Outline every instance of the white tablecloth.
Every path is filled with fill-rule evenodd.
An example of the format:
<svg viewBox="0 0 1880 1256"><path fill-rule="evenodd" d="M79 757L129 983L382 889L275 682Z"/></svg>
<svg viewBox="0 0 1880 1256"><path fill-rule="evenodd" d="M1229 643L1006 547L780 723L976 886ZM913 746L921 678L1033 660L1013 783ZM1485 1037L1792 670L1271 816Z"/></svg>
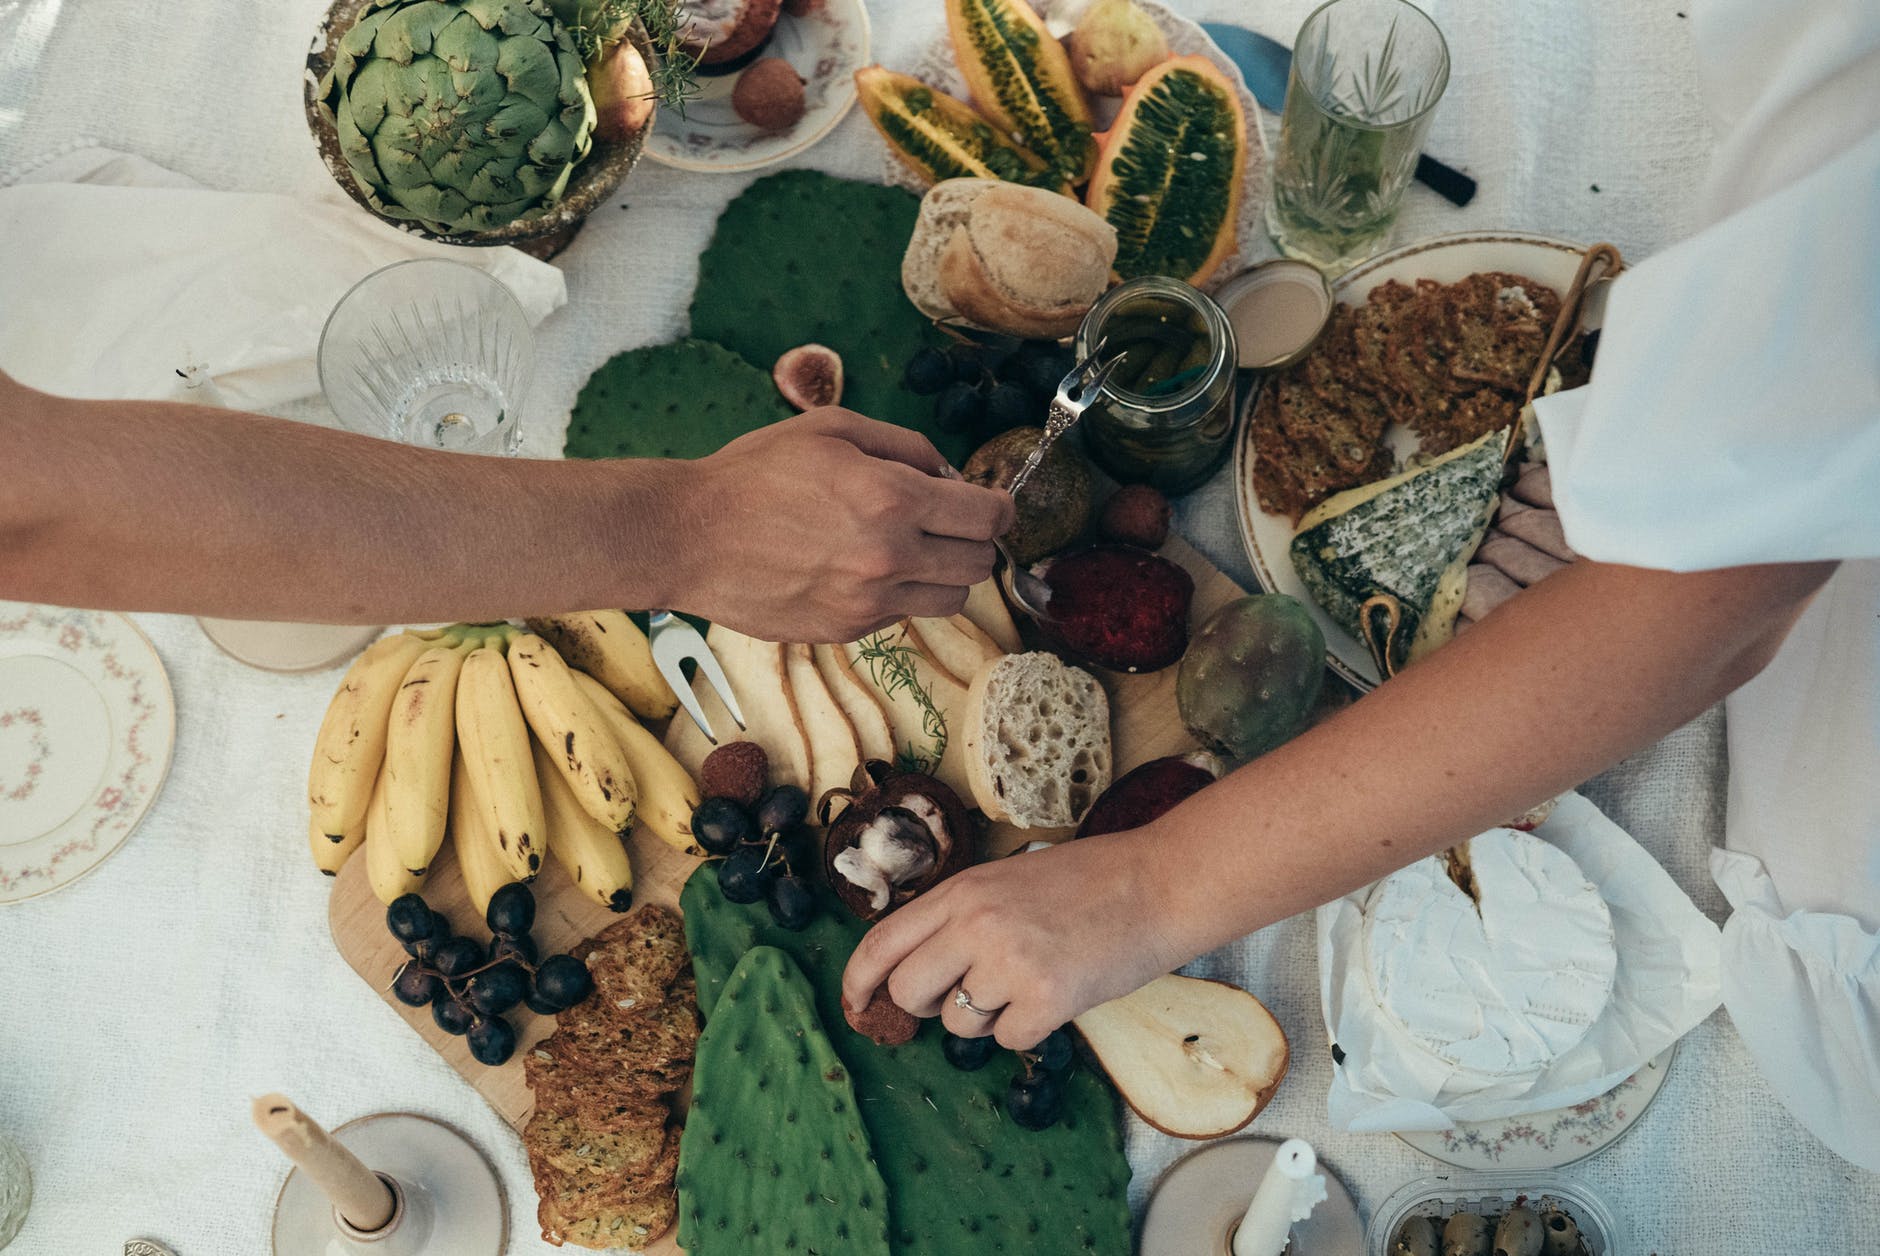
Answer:
<svg viewBox="0 0 1880 1256"><path fill-rule="evenodd" d="M305 757L336 674L284 679L246 669L217 652L188 619L138 615L163 657L178 695L178 745L168 787L138 833L100 870L59 893L0 910L0 1125L23 1145L36 1170L37 1202L9 1256L102 1256L138 1233L166 1239L184 1256L262 1254L283 1161L247 1123L247 1099L278 1087L329 1124L382 1108L423 1111L463 1127L500 1167L513 1209L513 1253L547 1252L532 1227L533 1193L519 1141L340 959L326 936L327 883L309 868L303 840ZM1614 242L1635 258L1678 238L1712 141L1694 94L1680 0L1483 4L1433 4L1450 40L1455 70L1428 148L1482 179L1481 195L1464 211L1413 188L1398 239L1469 228L1519 228ZM141 154L215 187L337 196L304 129L299 71L320 1L0 0L0 183L69 148L96 143ZM1634 1253L1880 1249L1880 1184L1829 1154L1782 1111L1720 1012L1686 1039L1659 1100L1625 1139L1572 1171L1611 1201ZM680 333L698 256L719 209L749 178L687 175L644 164L563 255L571 301L542 326L525 451L552 456L580 383L613 352ZM1204 960L1193 971L1230 978L1266 999L1296 1045L1290 1077L1252 1132L1309 1137L1369 1213L1396 1187L1439 1167L1390 1137L1331 1134L1323 1112L1330 1067L1317 1006L1310 917L1299 917ZM1705 911L1721 914L1703 856L1721 824L1721 722L1713 715L1595 782L1586 791L1662 858ZM873 0L878 58L906 65L941 26L935 0ZM1183 529L1230 572L1247 582L1226 486L1216 482L1183 505ZM1288 41L1314 0L1175 0L1194 16L1240 21ZM865 121L853 116L804 163L864 179L878 175L880 154ZM1137 1204L1160 1170L1188 1146L1132 1126Z"/></svg>

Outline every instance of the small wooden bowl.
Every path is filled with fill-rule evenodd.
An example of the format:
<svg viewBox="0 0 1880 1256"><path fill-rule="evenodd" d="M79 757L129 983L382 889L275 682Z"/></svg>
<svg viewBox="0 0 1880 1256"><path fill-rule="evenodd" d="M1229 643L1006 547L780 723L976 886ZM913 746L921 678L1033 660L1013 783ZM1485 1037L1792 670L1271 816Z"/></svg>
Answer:
<svg viewBox="0 0 1880 1256"><path fill-rule="evenodd" d="M656 109L637 130L607 143L596 136L588 155L577 164L561 199L545 213L486 231L446 234L432 232L413 220L391 217L376 208L354 177L340 150L334 119L321 98L320 85L332 66L338 40L354 25L370 0L332 0L307 52L302 96L308 124L326 168L353 200L382 221L411 234L442 243L473 246L520 245L530 240L557 246L566 243L589 214L610 196L637 162L655 120ZM632 40L651 66L654 54L637 27ZM540 255L540 248L525 248Z"/></svg>

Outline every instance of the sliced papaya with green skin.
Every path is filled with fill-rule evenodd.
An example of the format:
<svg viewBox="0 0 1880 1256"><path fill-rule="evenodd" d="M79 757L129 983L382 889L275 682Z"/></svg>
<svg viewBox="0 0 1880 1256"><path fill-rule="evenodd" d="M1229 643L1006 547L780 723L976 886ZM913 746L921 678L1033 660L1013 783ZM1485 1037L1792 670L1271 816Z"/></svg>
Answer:
<svg viewBox="0 0 1880 1256"><path fill-rule="evenodd" d="M1149 71L1132 89L1104 140L1101 155L1086 195L1086 204L1109 221L1119 235L1115 272L1125 279L1153 273L1200 284L1233 252L1245 159L1246 124L1236 88L1209 59L1194 54L1167 61Z"/></svg>
<svg viewBox="0 0 1880 1256"><path fill-rule="evenodd" d="M863 110L898 158L929 184L956 177L976 177L1055 187L1043 160L1005 141L991 123L964 101L934 89L910 75L893 72L877 65L863 68L854 75Z"/></svg>
<svg viewBox="0 0 1880 1256"><path fill-rule="evenodd" d="M973 100L980 110L1070 183L1081 184L1088 177L1095 157L1090 104L1072 70L1067 52L1025 0L945 0L950 40Z"/></svg>

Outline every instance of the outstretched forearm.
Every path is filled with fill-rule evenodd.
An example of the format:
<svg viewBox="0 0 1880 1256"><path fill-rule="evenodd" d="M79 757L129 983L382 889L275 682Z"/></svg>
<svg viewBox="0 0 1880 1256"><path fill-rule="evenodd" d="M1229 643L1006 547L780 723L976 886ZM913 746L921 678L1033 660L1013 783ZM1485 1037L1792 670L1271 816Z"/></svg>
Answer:
<svg viewBox="0 0 1880 1256"><path fill-rule="evenodd" d="M1743 568L1680 575L1583 561L1528 590L1459 638L1336 716L1193 798L1140 835L1160 867L1190 870L1193 875L1165 877L1158 887L1170 940L1183 954L1195 954L1332 899L1511 817L1579 783L1692 719L1755 674L1770 656L1833 564Z"/></svg>
<svg viewBox="0 0 1880 1256"><path fill-rule="evenodd" d="M200 406L145 402L74 402L34 392L0 376L0 596L61 604L246 617L369 623L492 618L583 607L661 605L673 600L657 555L637 542L676 492L674 464L549 462L442 454L302 424Z"/></svg>

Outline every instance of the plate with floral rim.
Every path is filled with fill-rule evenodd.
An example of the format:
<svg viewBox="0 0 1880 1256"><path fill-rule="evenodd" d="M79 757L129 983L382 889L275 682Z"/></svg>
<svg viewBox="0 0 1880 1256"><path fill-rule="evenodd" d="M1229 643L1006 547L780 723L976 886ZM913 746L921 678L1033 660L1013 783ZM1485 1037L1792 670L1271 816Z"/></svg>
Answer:
<svg viewBox="0 0 1880 1256"><path fill-rule="evenodd" d="M769 166L802 152L828 136L856 102L854 73L869 63L871 40L869 19L863 0L825 0L812 11L798 16L782 12L768 44L757 55L787 60L805 82L805 116L787 130L771 133L742 120L732 107L731 96L742 70L720 75L696 74L697 94L686 102L684 110L662 107L643 151L647 159L676 168L713 173L747 172Z"/></svg>
<svg viewBox="0 0 1880 1256"><path fill-rule="evenodd" d="M167 775L175 739L175 702L163 664L146 636L120 614L0 601L0 903L19 901L63 887L97 866L124 842L155 800Z"/></svg>
<svg viewBox="0 0 1880 1256"><path fill-rule="evenodd" d="M1536 1170L1561 1168L1592 1156L1613 1143L1636 1124L1661 1089L1676 1051L1675 1043L1608 1092L1580 1104L1543 1112L1479 1122L1464 1122L1449 1130L1400 1132L1396 1136L1415 1149L1452 1166L1473 1170Z"/></svg>

